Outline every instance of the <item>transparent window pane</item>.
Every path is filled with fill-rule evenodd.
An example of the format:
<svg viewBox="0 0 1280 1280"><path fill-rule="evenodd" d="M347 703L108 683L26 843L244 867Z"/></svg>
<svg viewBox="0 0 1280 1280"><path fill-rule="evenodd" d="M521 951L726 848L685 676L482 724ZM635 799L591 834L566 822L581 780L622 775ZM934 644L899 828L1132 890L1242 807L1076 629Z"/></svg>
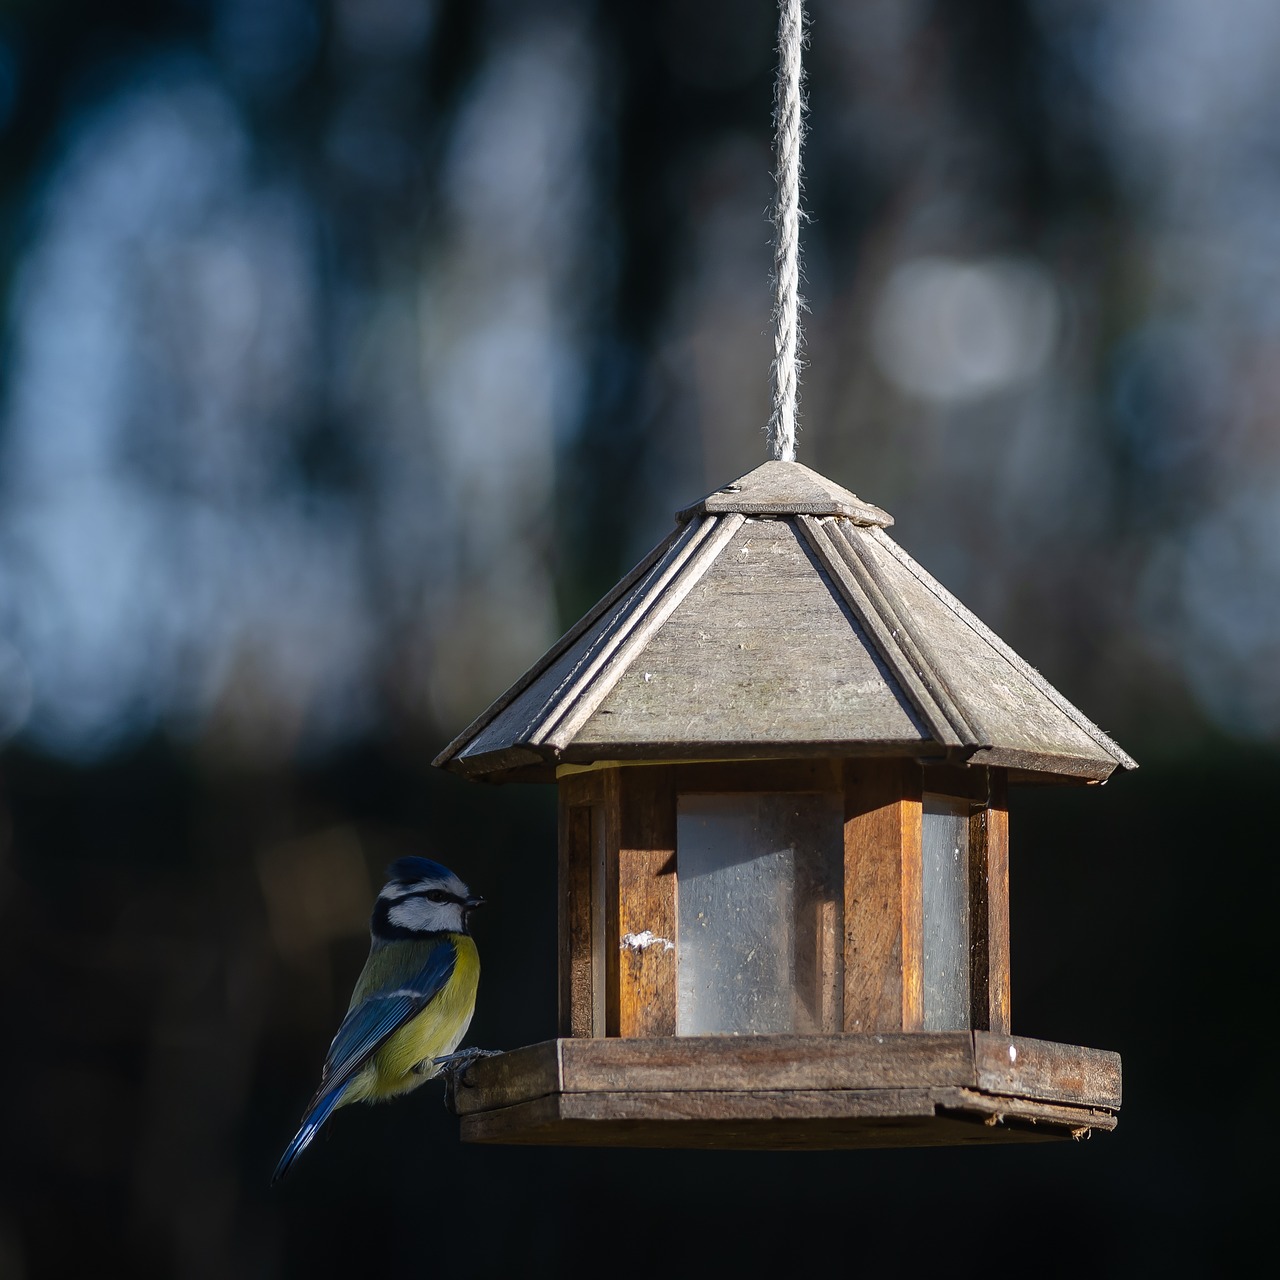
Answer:
<svg viewBox="0 0 1280 1280"><path fill-rule="evenodd" d="M843 987L843 804L837 793L736 793L681 795L678 800L677 839L678 907L678 988L677 1029L678 1035L840 1031Z"/></svg>
<svg viewBox="0 0 1280 1280"><path fill-rule="evenodd" d="M924 1030L958 1030L970 1027L970 913L969 890L969 802L926 792L923 798L923 830Z"/></svg>

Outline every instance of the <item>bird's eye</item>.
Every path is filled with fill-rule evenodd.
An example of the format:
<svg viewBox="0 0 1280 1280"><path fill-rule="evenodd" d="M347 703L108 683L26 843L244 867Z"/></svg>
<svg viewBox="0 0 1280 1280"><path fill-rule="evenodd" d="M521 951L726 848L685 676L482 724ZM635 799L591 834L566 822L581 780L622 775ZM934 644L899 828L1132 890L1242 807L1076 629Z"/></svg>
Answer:
<svg viewBox="0 0 1280 1280"><path fill-rule="evenodd" d="M430 890L425 895L426 899L433 903L442 903L448 901L448 895L442 891L436 890Z"/></svg>

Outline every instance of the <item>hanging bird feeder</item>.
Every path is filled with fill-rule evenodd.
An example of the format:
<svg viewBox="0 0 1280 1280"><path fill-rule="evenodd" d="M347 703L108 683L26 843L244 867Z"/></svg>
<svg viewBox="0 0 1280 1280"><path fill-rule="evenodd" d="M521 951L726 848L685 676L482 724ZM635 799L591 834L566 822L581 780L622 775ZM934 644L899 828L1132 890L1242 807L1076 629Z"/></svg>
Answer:
<svg viewBox="0 0 1280 1280"><path fill-rule="evenodd" d="M787 247L787 180L779 163L779 331L772 460L679 513L675 530L434 762L473 780L551 782L559 788L559 1039L477 1061L456 1093L463 1140L479 1142L757 1148L919 1145L1077 1137L1114 1127L1121 1097L1117 1054L1011 1035L1008 786L1038 782L1100 783L1133 761L889 538L890 515L794 460L795 246ZM786 0L796 18L791 37L783 20L784 77L794 81L798 120L799 3Z"/></svg>
<svg viewBox="0 0 1280 1280"><path fill-rule="evenodd" d="M559 788L560 1039L476 1063L458 1094L464 1140L677 1146L819 1147L1050 1138L1115 1127L1121 1068L1116 1054L1011 1036L1007 789L1010 782L1099 782L1133 761L889 538L890 516L798 463L772 461L681 513L678 529L435 761L446 768L485 781L554 781Z"/></svg>

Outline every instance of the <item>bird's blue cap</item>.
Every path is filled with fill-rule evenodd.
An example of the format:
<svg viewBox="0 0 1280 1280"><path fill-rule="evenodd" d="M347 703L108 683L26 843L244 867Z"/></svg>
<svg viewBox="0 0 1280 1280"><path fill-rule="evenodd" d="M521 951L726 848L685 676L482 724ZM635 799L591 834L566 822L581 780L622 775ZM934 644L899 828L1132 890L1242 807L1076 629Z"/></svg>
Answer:
<svg viewBox="0 0 1280 1280"><path fill-rule="evenodd" d="M440 864L426 858L415 856L406 856L398 859L389 866L386 873L388 882L411 883L427 880L436 880L443 881L457 878L452 872Z"/></svg>

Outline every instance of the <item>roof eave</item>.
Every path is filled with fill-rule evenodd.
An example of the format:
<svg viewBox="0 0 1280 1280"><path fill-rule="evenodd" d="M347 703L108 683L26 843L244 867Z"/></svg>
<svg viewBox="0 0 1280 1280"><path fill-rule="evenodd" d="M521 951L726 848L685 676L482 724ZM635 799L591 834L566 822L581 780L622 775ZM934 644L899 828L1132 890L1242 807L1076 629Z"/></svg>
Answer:
<svg viewBox="0 0 1280 1280"><path fill-rule="evenodd" d="M868 742L825 740L821 741L767 742L643 743L617 742L570 744L560 751L518 743L479 755L461 754L450 758L441 766L470 779L497 782L516 781L553 782L559 765L683 763L820 758L914 758L922 760L947 760L962 767L1008 769L1012 780L1024 783L1058 782L1084 784L1103 784L1122 763L1111 759L1031 752L996 745L981 747L967 754L933 741Z"/></svg>

